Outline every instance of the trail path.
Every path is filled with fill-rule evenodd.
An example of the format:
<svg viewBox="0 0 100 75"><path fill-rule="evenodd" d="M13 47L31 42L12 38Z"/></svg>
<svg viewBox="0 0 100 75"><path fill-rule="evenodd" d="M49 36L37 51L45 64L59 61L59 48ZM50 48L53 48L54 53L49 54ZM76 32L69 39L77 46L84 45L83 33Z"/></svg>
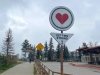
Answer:
<svg viewBox="0 0 100 75"><path fill-rule="evenodd" d="M1 74L0 75L33 75L33 63L31 63L25 62L27 63L23 63L18 65L14 67L9 69L3 73Z"/></svg>

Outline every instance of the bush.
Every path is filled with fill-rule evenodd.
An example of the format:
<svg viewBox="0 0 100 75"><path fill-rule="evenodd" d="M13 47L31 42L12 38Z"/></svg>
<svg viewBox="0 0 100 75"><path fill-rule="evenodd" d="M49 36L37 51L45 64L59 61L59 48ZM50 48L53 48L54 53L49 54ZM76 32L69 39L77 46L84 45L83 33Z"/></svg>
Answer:
<svg viewBox="0 0 100 75"><path fill-rule="evenodd" d="M0 69L4 67L3 66L7 64L7 61L4 56L0 56Z"/></svg>

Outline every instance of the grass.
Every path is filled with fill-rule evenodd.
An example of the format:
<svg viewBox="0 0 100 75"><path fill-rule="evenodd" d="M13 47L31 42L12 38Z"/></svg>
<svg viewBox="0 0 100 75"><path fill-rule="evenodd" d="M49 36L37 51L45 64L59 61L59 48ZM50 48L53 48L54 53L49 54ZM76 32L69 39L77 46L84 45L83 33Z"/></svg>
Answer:
<svg viewBox="0 0 100 75"><path fill-rule="evenodd" d="M11 68L17 65L18 64L19 64L21 63L17 63L15 64L3 65L0 67L0 75L2 73L10 68Z"/></svg>
<svg viewBox="0 0 100 75"><path fill-rule="evenodd" d="M4 72L4 70L0 70L0 74Z"/></svg>
<svg viewBox="0 0 100 75"><path fill-rule="evenodd" d="M11 64L7 65L2 65L0 68L0 73L2 73L12 67L16 65L17 64Z"/></svg>

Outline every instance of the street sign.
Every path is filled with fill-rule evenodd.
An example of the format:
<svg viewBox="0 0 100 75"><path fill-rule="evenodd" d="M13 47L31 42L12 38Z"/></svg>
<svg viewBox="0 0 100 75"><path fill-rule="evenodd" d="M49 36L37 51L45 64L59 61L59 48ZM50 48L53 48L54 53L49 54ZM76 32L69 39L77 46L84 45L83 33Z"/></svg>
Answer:
<svg viewBox="0 0 100 75"><path fill-rule="evenodd" d="M50 33L50 34L59 44L63 45L74 35L72 34L66 33L60 34L62 33Z"/></svg>
<svg viewBox="0 0 100 75"><path fill-rule="evenodd" d="M53 28L55 28L57 30L61 31L61 35L60 33L50 33L53 38L60 44L61 44L61 50L62 48L61 53L60 57L61 55L61 75L63 75L63 46L66 42L68 40L74 35L72 34L64 33L62 32L71 28L69 27L72 27L74 21L74 17L72 12L70 12L72 11L67 8L63 6L59 6L55 8L51 11L49 18L49 20Z"/></svg>
<svg viewBox="0 0 100 75"><path fill-rule="evenodd" d="M63 6L59 6L55 8L51 11L49 18L49 20L52 26L53 27L57 30L62 31L68 30L73 24L74 18L73 13L71 12L72 11L67 8Z"/></svg>
<svg viewBox="0 0 100 75"><path fill-rule="evenodd" d="M36 49L41 51L44 47L40 42L36 47Z"/></svg>

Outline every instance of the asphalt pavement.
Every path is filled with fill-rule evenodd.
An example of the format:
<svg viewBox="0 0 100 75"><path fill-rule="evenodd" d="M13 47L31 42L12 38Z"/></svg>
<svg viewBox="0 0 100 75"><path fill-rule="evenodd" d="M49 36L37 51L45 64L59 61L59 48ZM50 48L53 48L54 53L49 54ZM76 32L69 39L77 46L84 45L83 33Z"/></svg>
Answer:
<svg viewBox="0 0 100 75"><path fill-rule="evenodd" d="M0 75L33 75L33 63L25 62L27 63L24 63L17 65L14 67L9 69L1 74Z"/></svg>
<svg viewBox="0 0 100 75"><path fill-rule="evenodd" d="M94 68L80 67L71 65L70 63L64 62L63 66L64 68L64 73L74 75L100 75L100 70L94 69ZM44 62L45 65L50 69L56 72L60 72L60 62ZM78 64L79 64L79 63L78 62ZM80 64L81 64L81 63L80 62Z"/></svg>
<svg viewBox="0 0 100 75"><path fill-rule="evenodd" d="M84 66L79 66L71 65L70 63L64 62L63 66L64 68L64 73L74 75L100 75L100 70L92 68L82 67ZM33 63L25 62L27 63L23 63L16 66L12 68L11 68L0 75L33 75ZM58 72L60 72L60 62L43 62L43 64L44 64L50 69L53 71ZM78 64L80 64L79 62Z"/></svg>

